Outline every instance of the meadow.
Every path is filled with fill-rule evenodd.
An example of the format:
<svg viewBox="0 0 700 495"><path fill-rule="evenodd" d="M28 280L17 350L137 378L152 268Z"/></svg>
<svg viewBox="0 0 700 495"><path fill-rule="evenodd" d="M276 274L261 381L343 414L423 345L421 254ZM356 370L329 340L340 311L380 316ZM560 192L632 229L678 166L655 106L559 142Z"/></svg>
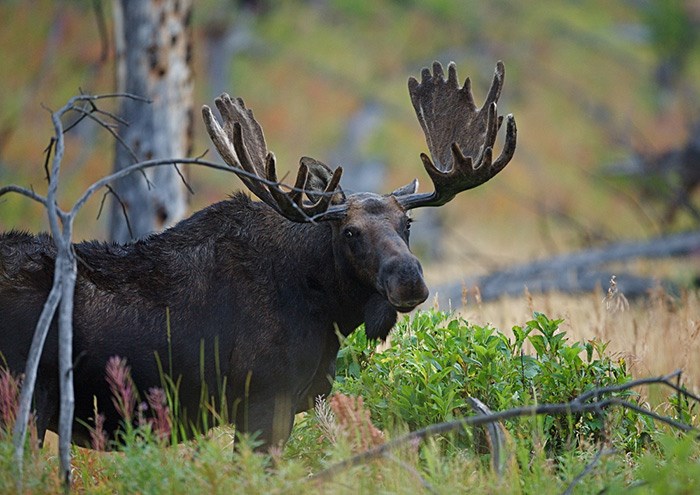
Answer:
<svg viewBox="0 0 700 495"><path fill-rule="evenodd" d="M447 433L427 435L424 440L401 440L409 432L474 415L468 397L478 397L493 413L525 406L568 403L578 396L606 387L620 390L599 397L623 401L694 428L699 427L697 400L657 384L625 390L625 385L635 378L663 375L677 368L685 368L679 383L685 386L697 383L697 296L689 294L677 300L661 293L646 301L633 302L623 313L596 295L570 306L566 321L535 311L505 332L487 322L490 314L519 316L538 304L564 308L568 302L555 294L542 299L531 297L463 308L458 314L434 310L420 311L400 322L388 342L378 347L359 330L347 339L339 355L337 382L328 401L319 401L314 410L298 415L289 443L283 448L257 454L254 438L238 438L230 427L221 425L191 441L176 445L177 425L164 402L130 411L141 418L133 424L125 422L116 453L74 448L73 456L74 493L225 493L235 489L247 493L593 493L694 493L700 486L700 445L695 428L686 433L637 411L617 405L581 413L524 415L501 421L505 440L500 447L498 468L493 464L493 440L476 427L454 427ZM26 493L55 493L61 489L54 446L27 449L23 488ZM0 442L0 493L15 491L16 475L10 435L5 431ZM7 419L10 387L3 376L0 411ZM362 454L398 440L398 445L363 460ZM109 446L101 442L97 424L93 438L97 448ZM111 386L116 398L127 389L118 383ZM586 308L587 320L576 312ZM629 346L631 337L642 344Z"/></svg>

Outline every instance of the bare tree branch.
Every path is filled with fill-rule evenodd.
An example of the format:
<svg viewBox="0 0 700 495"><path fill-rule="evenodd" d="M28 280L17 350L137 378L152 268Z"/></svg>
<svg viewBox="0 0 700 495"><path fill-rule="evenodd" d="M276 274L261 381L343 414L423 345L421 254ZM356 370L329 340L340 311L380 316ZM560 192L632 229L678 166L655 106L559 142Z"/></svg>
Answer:
<svg viewBox="0 0 700 495"><path fill-rule="evenodd" d="M77 272L77 264L72 245L73 222L78 209L74 206L69 213L62 211L57 204L60 170L65 150L65 131L61 119L66 113L76 110L78 102L93 102L100 99L121 96L131 98L132 94L94 96L80 95L72 98L59 110L51 114L54 133L46 150L47 155L44 166L49 184L46 198L30 190L14 185L7 186L0 189L0 195L10 192L18 193L39 202L46 207L52 239L57 249L53 285L38 321L27 361L20 399L18 416L14 430L15 461L18 473L17 482L18 492L22 492L24 445L36 380L39 362L47 335L55 314L60 307L58 318L59 364L59 380L61 392L59 423L59 452L61 476L66 489L70 488L70 452L74 405L72 371L72 330L73 296ZM79 112L101 123L103 122L81 108Z"/></svg>
<svg viewBox="0 0 700 495"><path fill-rule="evenodd" d="M32 190L24 188L19 186L13 185L8 186L0 187L0 196L12 192L20 194L40 203L44 206L46 206L47 202L46 198L36 193Z"/></svg>
<svg viewBox="0 0 700 495"><path fill-rule="evenodd" d="M94 113L100 114L110 118L114 120L119 124L128 125L128 122L124 119L117 115L111 112L100 109L96 107L95 108Z"/></svg>
<svg viewBox="0 0 700 495"><path fill-rule="evenodd" d="M72 110L83 115L83 117L88 118L92 120L109 132L127 151L131 157L134 163L138 163L139 159L135 152L131 148L119 135L116 131L113 126L94 116L94 110L89 111L81 107L74 107Z"/></svg>
<svg viewBox="0 0 700 495"><path fill-rule="evenodd" d="M52 320L60 301L61 295L61 273L55 270L53 285L46 302L39 317L27 360L24 378L22 382L17 417L13 430L15 454L15 464L18 470L18 479L21 480L22 474L22 466L24 447L24 441L31 412L31 407L38 368L38 364L41 354ZM23 493L19 489L17 493Z"/></svg>
<svg viewBox="0 0 700 495"><path fill-rule="evenodd" d="M106 131L110 133L115 140L125 149L133 161L134 164L139 163L139 159L135 152L124 140L111 125L91 114L97 109L91 101L93 110L89 111L89 112L82 108L78 107L71 108L72 110L82 114L83 118L77 120L80 121L85 117L89 118L105 129ZM149 191L153 186L153 184L145 173L141 169L141 173L145 180Z"/></svg>
<svg viewBox="0 0 700 495"><path fill-rule="evenodd" d="M186 165L197 165L234 174L248 178L259 182L268 186L291 191L306 193L306 189L294 187L277 181L271 181L254 174L241 169L235 169L227 165L195 158L171 158L167 159L142 161L129 166L100 179L88 187L76 202L68 215L75 215L82 207L86 201L100 189L106 185L135 171L159 166L179 164ZM325 193L314 191L310 191L317 196Z"/></svg>
<svg viewBox="0 0 700 495"><path fill-rule="evenodd" d="M48 184L49 180L50 182L50 177L49 166L51 154L54 144L54 138L52 137L50 141L48 146L45 148L44 153L46 154L44 164L45 178Z"/></svg>

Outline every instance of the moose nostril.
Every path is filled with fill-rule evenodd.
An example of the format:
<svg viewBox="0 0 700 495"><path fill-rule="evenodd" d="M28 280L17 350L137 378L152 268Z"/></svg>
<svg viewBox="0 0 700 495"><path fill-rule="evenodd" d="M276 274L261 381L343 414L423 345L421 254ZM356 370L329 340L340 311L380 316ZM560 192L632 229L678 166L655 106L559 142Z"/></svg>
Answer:
<svg viewBox="0 0 700 495"><path fill-rule="evenodd" d="M420 284L416 284L413 291L414 295L414 299L410 302L415 306L422 303L427 299L429 295L429 290L421 278Z"/></svg>
<svg viewBox="0 0 700 495"><path fill-rule="evenodd" d="M420 299L419 303L421 303L428 299L429 294L429 290L427 286L423 282L421 289L420 290L421 292Z"/></svg>

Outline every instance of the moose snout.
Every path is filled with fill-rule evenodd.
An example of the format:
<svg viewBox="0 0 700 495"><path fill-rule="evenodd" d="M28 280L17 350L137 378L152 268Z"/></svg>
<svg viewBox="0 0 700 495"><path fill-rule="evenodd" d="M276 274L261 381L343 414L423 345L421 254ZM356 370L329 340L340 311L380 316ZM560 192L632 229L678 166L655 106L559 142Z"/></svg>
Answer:
<svg viewBox="0 0 700 495"><path fill-rule="evenodd" d="M399 311L403 312L407 312L412 310L428 298L429 291L423 278L423 274L421 266L416 257L398 257L388 260L381 268L379 274L379 282L380 286L384 291L388 301L393 306Z"/></svg>

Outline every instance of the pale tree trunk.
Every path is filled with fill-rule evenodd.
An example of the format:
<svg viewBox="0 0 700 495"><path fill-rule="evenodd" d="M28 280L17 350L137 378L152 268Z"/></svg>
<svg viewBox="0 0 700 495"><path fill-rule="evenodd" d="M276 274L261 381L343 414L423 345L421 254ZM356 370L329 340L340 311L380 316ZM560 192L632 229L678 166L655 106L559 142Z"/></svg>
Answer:
<svg viewBox="0 0 700 495"><path fill-rule="evenodd" d="M190 155L192 143L193 105L193 81L191 65L192 41L191 24L192 0L114 0L115 38L115 49L117 60L117 90L149 98L150 104L126 98L122 100L120 115L125 121L118 130L123 142L117 142L114 167L115 171L138 161L169 158L183 158ZM116 194L111 206L109 236L114 241L123 242L144 236L172 225L184 217L187 205L185 184L177 169L173 167L158 167L144 171L145 175L137 172L119 181L113 189Z"/></svg>

